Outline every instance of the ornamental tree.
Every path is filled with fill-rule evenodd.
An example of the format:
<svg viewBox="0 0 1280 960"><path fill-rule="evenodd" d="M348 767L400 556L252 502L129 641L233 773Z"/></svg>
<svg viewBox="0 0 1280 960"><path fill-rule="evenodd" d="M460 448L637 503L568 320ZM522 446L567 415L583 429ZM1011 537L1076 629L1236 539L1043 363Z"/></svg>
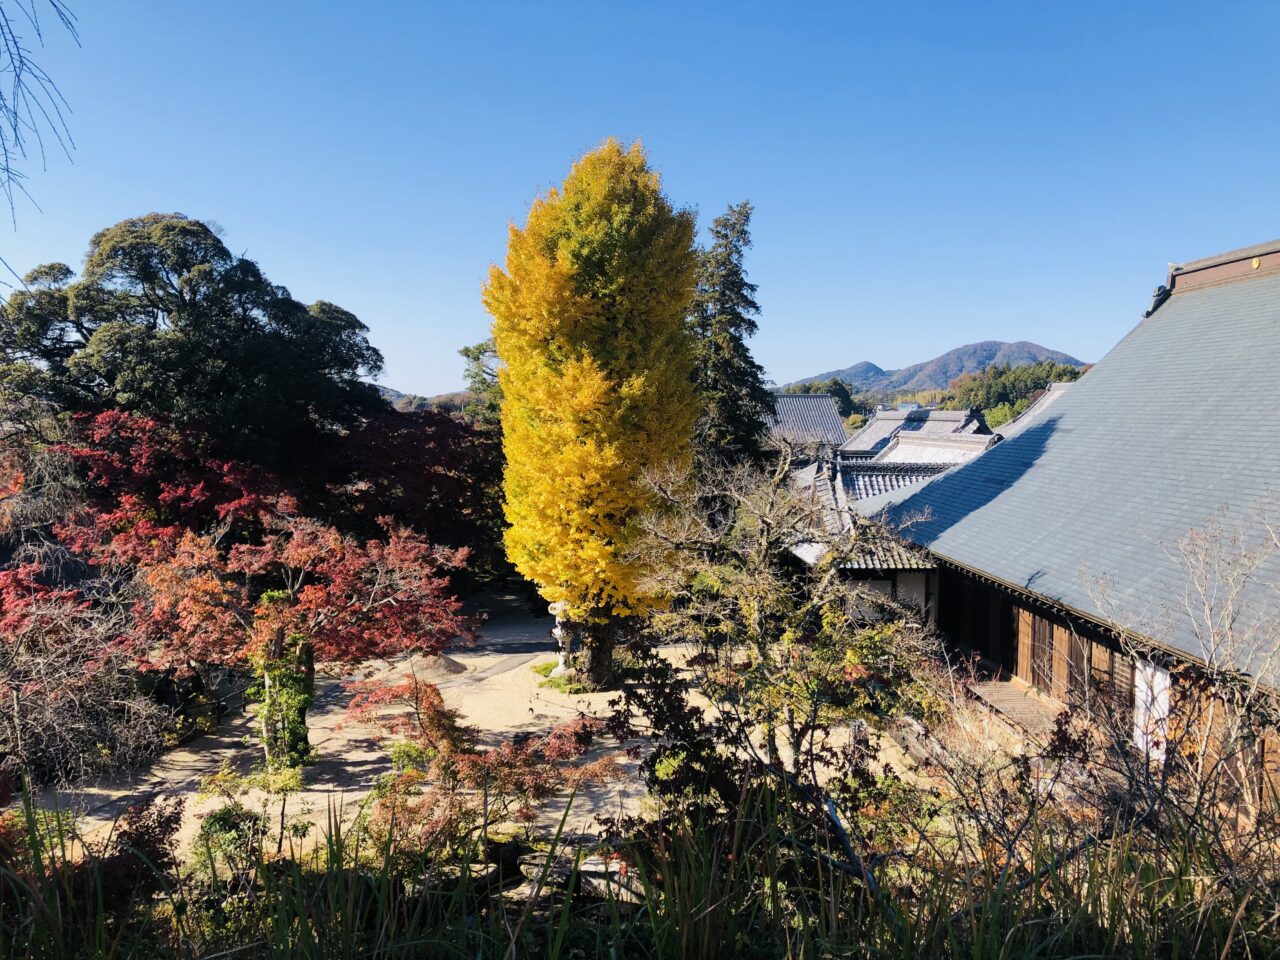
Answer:
<svg viewBox="0 0 1280 960"><path fill-rule="evenodd" d="M137 642L141 649L157 651L173 664L194 659L252 664L260 678L260 729L268 767L295 766L309 757L306 723L317 661L351 664L410 653L437 654L454 641L471 636L471 625L449 588L447 571L461 567L467 552L434 547L421 535L387 524L384 537L360 541L320 522L293 514L286 500L259 516L264 532L255 542L225 548L214 535L184 534L166 557L141 568L148 595L138 606Z"/></svg>
<svg viewBox="0 0 1280 960"><path fill-rule="evenodd" d="M197 436L146 417L110 411L83 422L78 441L65 447L85 478L86 504L58 527L59 536L96 570L112 572L129 597L129 615L115 642L149 669L182 671L194 664L233 664L253 666L261 680L260 724L268 765L275 767L300 763L308 754L305 720L317 661L352 663L413 652L434 653L471 630L450 588L447 574L464 564L468 551L436 547L421 534L387 520L376 526L377 534L359 538L301 512L297 503L266 475L237 461L219 459Z"/></svg>
<svg viewBox="0 0 1280 960"><path fill-rule="evenodd" d="M637 516L652 505L640 478L648 468L688 462L696 404L691 382L691 357L685 324L694 285L693 214L673 209L638 142L627 148L611 139L576 162L562 186L535 200L524 228L511 225L505 268L492 267L482 298L494 321L506 469L504 480L507 555L521 573L536 583L545 599L561 604L571 628L587 642L587 681L599 687L612 680L612 651L618 620L645 611L655 600L641 586L641 571L628 553Z"/></svg>

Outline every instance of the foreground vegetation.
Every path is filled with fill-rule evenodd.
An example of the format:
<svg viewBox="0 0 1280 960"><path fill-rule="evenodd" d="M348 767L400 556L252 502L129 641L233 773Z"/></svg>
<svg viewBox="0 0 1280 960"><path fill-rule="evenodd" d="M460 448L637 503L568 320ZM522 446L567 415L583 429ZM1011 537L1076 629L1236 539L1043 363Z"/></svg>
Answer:
<svg viewBox="0 0 1280 960"><path fill-rule="evenodd" d="M502 844L417 871L394 868L387 846L332 824L312 849L271 857L246 836L240 849L207 844L194 863L179 867L170 849L169 820L145 811L125 819L108 845L79 858L67 823L25 806L0 836L0 951L4 956L177 958L248 957L747 957L1212 957L1272 955L1276 949L1275 890L1222 877L1212 839L1188 822L1158 845L1130 834L1100 846L1087 858L1064 859L1060 825L1046 814L1026 823L1028 855L1014 871L998 846L980 848L974 861L945 854L884 857L874 865L880 881L869 883L870 866L852 862L839 834L814 826L812 809L774 780L754 778L735 807L717 814L675 813L626 840L604 842L592 850L570 847L558 836L523 863L502 855ZM1264 872L1274 879L1278 864L1269 857Z"/></svg>

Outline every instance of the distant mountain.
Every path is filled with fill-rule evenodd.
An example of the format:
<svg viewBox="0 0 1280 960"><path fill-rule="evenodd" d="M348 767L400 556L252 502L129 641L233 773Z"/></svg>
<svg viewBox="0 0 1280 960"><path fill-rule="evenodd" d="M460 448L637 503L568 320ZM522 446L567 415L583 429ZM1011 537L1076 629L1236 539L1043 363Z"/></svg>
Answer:
<svg viewBox="0 0 1280 960"><path fill-rule="evenodd" d="M1030 365L1047 360L1075 366L1084 366L1083 362L1069 355L1026 341L1012 342L985 341L959 347L931 360L895 370L887 370L867 361L794 381L800 383L838 378L864 391L883 391L945 389L952 380L964 373L976 373L994 364L1017 366Z"/></svg>
<svg viewBox="0 0 1280 960"><path fill-rule="evenodd" d="M395 409L405 413L426 409L435 409L450 412L460 412L472 395L469 391L461 391L428 397L403 393L394 389L381 385L375 385L376 389L388 400Z"/></svg>

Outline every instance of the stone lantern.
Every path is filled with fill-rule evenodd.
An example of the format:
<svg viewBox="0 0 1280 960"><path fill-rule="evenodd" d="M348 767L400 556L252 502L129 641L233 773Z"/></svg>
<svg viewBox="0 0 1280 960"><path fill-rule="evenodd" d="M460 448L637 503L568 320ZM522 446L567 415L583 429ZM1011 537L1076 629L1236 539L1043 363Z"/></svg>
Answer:
<svg viewBox="0 0 1280 960"><path fill-rule="evenodd" d="M556 644L559 657L557 665L551 673L552 677L563 676L573 671L570 663L571 647L571 631L564 618L569 606L563 601L555 601L548 605L549 613L555 617L555 624L550 633Z"/></svg>

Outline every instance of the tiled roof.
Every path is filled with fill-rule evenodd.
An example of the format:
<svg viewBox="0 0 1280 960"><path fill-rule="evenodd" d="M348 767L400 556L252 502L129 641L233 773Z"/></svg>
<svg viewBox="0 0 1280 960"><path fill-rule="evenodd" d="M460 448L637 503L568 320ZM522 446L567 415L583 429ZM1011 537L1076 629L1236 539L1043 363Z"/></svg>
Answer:
<svg viewBox="0 0 1280 960"><path fill-rule="evenodd" d="M1001 439L1001 434L965 434L939 435L899 432L874 458L874 462L901 464L956 464L973 458Z"/></svg>
<svg viewBox="0 0 1280 960"><path fill-rule="evenodd" d="M1145 634L1157 642L1199 658L1225 655L1205 647L1206 630L1189 619L1186 600L1194 579L1178 559L1178 546L1192 530L1243 531L1244 543L1227 548L1227 559L1241 557L1251 537L1260 536L1258 518L1280 514L1280 416L1259 415L1259 395L1280 371L1280 270L1270 269L1229 281L1177 290L1070 389L1052 390L988 451L915 487L855 503L856 510L900 524L906 537L947 559L1105 622ZM1280 551L1263 558L1236 598L1235 636L1274 637L1267 624L1280 620ZM1275 654L1271 640L1265 647L1233 652L1237 666L1257 671L1261 656ZM1195 384L1196 407L1187 406L1187 384Z"/></svg>
<svg viewBox="0 0 1280 960"><path fill-rule="evenodd" d="M844 569L887 572L902 570L936 570L936 563L925 551L878 536L875 541L856 543L851 555L843 564ZM821 560L826 552L826 545L816 542L808 542L795 547L792 552L805 563L811 566Z"/></svg>
<svg viewBox="0 0 1280 960"><path fill-rule="evenodd" d="M933 463L886 463L874 461L841 463L839 470L839 475L845 497L850 501L864 499L900 489L938 474L949 468L952 464L947 462Z"/></svg>
<svg viewBox="0 0 1280 960"><path fill-rule="evenodd" d="M880 571L933 569L936 563L923 551L892 539L894 535L878 529L872 535L863 535L868 524L860 520L856 522L849 508L850 497L848 483L843 478L845 467L841 466L836 472L841 479L833 477L833 468L823 461L798 469L791 478L798 489L810 492L818 509L817 521L823 525L828 534L845 534L855 539L853 555L847 563L849 569ZM817 562L825 552L825 546L818 541L796 545L792 552L810 566ZM890 483L896 473L908 474L896 465L870 465Z"/></svg>
<svg viewBox="0 0 1280 960"><path fill-rule="evenodd" d="M846 440L846 433L843 421L839 414L834 397L827 394L780 394L775 396L775 414L770 426L771 430L794 442L815 442L838 446Z"/></svg>
<svg viewBox="0 0 1280 960"><path fill-rule="evenodd" d="M882 538L877 538L876 543L856 544L852 557L844 566L850 569L884 571L909 570L934 570L937 564L923 551Z"/></svg>
<svg viewBox="0 0 1280 960"><path fill-rule="evenodd" d="M966 434L990 434L980 412L976 410L954 410L923 409L879 411L868 423L841 446L841 452L871 455L879 453L894 437L904 433L939 435Z"/></svg>

